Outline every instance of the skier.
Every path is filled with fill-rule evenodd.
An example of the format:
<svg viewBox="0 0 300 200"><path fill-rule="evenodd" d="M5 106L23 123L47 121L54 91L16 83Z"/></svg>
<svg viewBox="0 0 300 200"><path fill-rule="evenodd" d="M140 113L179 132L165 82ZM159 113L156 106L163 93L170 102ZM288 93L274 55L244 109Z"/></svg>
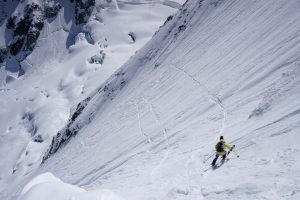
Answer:
<svg viewBox="0 0 300 200"><path fill-rule="evenodd" d="M231 150L235 147L235 145L231 146L230 144L226 143L222 135L220 138L220 140L215 146L216 152L216 156L213 161L211 165L214 166L215 166L217 160L219 156L222 156L222 162L224 162L227 154L227 149L229 150L228 153L229 154Z"/></svg>

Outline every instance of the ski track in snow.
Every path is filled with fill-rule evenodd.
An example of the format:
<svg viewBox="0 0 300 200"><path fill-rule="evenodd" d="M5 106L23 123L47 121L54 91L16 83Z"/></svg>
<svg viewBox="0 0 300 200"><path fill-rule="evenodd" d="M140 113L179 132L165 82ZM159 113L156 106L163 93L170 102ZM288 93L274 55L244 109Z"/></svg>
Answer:
<svg viewBox="0 0 300 200"><path fill-rule="evenodd" d="M227 119L227 112L220 98L216 95L209 91L208 88L193 76L185 70L178 67L175 64L171 63L171 66L182 73L188 77L193 81L198 84L203 91L207 94L209 100L219 107L221 109L223 116L221 127L220 127L218 135L215 136L216 141L221 134L222 136L224 132ZM206 164L209 159L215 155L215 151L213 149L208 155L208 157L203 159L203 164ZM207 169L204 169L203 173L204 172L208 172L211 167L210 167ZM210 145L209 143L208 147Z"/></svg>
<svg viewBox="0 0 300 200"><path fill-rule="evenodd" d="M157 124L163 133L164 138L166 145L166 151L164 155L164 156L156 167L152 170L150 174L152 181L153 183L155 179L155 175L159 169L168 158L169 156L169 150L170 146L168 137L166 129L162 126L161 122L158 115L155 111L152 104L146 99L143 96L143 101L148 105L151 113Z"/></svg>
<svg viewBox="0 0 300 200"><path fill-rule="evenodd" d="M146 152L139 152L131 155L125 156L125 158L118 161L123 155L127 155L131 150L135 149L142 144L145 142L141 142L134 147L127 151L122 152L121 154L102 165L96 169L94 169L86 174L75 182L72 184L83 186L91 185L94 182L108 173L112 172L113 170L118 168L129 161L129 160L133 159L138 155ZM142 101L145 102L148 107L152 117L163 134L164 141L166 145L166 150L163 157L157 165L152 169L150 173L152 183L153 182L155 182L155 178L156 174L166 160L168 159L169 155L169 151L170 145L168 136L167 131L163 126L160 119L159 120L159 115L156 113L154 108L151 102L150 102L146 98L142 97ZM139 106L137 102L135 102L131 101L131 105L132 104L136 107L138 122L139 129L140 131L140 135L146 139L148 143L152 143L152 141L149 135L145 134L142 128L141 123L141 119ZM99 174L101 170L105 170L103 172ZM104 168L109 167L108 170Z"/></svg>
<svg viewBox="0 0 300 200"><path fill-rule="evenodd" d="M227 112L220 98L216 95L211 93L204 84L203 84L195 78L185 70L180 68L173 64L171 64L174 68L178 70L184 74L199 85L205 92L210 100L212 102L218 106L222 111L223 117L222 121L222 125L219 131L219 135L222 135L224 131L225 127L225 125L227 118Z"/></svg>
<svg viewBox="0 0 300 200"><path fill-rule="evenodd" d="M137 115L138 121L140 133L142 137L145 137L148 143L151 143L152 141L148 134L147 134L144 132L143 131L141 124L141 119L139 105L138 103L134 103L135 107L136 105Z"/></svg>

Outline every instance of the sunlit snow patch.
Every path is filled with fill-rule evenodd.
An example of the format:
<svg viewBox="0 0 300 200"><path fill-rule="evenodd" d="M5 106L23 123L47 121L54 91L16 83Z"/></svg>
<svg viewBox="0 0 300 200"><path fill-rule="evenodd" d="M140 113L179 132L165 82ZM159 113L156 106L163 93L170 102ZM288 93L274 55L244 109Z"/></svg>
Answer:
<svg viewBox="0 0 300 200"><path fill-rule="evenodd" d="M79 200L125 200L118 196L109 190L99 190L87 191L81 188L74 185L68 184L63 182L52 174L49 172L40 175L36 177L27 184L24 188L21 194L18 199L21 200L41 200L39 199L48 200Z"/></svg>

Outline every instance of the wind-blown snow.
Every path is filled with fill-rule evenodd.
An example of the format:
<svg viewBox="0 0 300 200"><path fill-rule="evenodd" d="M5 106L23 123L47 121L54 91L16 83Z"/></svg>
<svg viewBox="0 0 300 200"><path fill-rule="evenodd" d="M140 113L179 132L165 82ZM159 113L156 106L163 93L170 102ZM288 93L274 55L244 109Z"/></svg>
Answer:
<svg viewBox="0 0 300 200"><path fill-rule="evenodd" d="M75 123L83 123L90 112L94 112L92 121L81 128L77 135L44 163L37 173L50 172L65 182L90 190L102 188L112 190L124 198L133 200L173 199L298 199L300 192L299 132L300 124L299 112L300 84L300 23L300 5L297 0L285 1L236 1L196 0L187 2L174 17L167 22L156 34L153 39L120 69L118 75L111 76L101 87L107 86L109 90L90 93L92 100ZM214 146L220 135L224 135L226 141L237 146L229 156L229 161L215 171L210 168ZM122 77L126 82L125 87L119 87Z"/></svg>

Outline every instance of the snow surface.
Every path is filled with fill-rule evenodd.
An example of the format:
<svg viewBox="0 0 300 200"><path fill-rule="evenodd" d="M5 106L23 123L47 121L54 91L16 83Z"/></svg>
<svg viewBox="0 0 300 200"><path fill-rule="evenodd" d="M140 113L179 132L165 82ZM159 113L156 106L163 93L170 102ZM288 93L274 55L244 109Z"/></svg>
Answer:
<svg viewBox="0 0 300 200"><path fill-rule="evenodd" d="M212 199L299 199L300 191L300 170L299 151L300 109L299 105L300 91L300 11L300 4L298 0L259 1L189 0L178 13L159 30L149 43L140 50L114 75L109 78L101 87L108 86L109 91L89 90L86 94L92 98L87 107L75 123L84 122L89 113L94 112L94 119L82 128L77 135L42 165L39 169L13 183L0 195L5 199L14 199L30 177L40 173L50 172L65 182L84 188L85 190L104 189L112 190L125 199L137 200ZM226 141L237 146L229 156L229 161L216 170L209 169L214 146L220 135L224 135ZM83 45L75 45L71 51L78 55ZM122 79L126 82L125 87L119 87ZM74 87L72 80L68 87Z"/></svg>
<svg viewBox="0 0 300 200"><path fill-rule="evenodd" d="M40 175L35 178L28 183L24 188L20 195L19 200L41 200L39 199L48 200L68 200L72 199L81 200L91 200L95 199L100 200L122 200L122 198L118 196L111 191L107 190L100 190L88 191L88 192L81 188L68 184L64 183L59 179L52 174L48 172Z"/></svg>
<svg viewBox="0 0 300 200"><path fill-rule="evenodd" d="M157 1L150 1L146 4L133 4L129 1L120 2L118 8L103 5L103 1L96 1L97 5L89 21L83 28L85 33L79 33L75 39L75 44L68 47L68 40L72 31L71 13L66 2L62 2L64 6L55 19L46 23L34 50L21 65L26 74L20 77L16 73L9 72L0 67L0 159L0 199L7 199L7 197L1 197L3 193L6 193L10 183L18 183L19 179L29 174L40 166L42 157L49 146L54 135L65 126L70 116L78 103L88 95L110 76L150 39L158 28L168 16L173 14L177 9ZM10 5L15 8L5 8L7 12L17 15L21 15L26 4L33 1L27 0ZM6 23L2 23L0 39L4 37ZM136 36L134 43L129 35L130 31ZM1 39L0 46L5 46L5 41ZM90 62L91 58L96 58L96 62ZM35 141L41 139L42 143ZM100 62L103 55L104 59Z"/></svg>

